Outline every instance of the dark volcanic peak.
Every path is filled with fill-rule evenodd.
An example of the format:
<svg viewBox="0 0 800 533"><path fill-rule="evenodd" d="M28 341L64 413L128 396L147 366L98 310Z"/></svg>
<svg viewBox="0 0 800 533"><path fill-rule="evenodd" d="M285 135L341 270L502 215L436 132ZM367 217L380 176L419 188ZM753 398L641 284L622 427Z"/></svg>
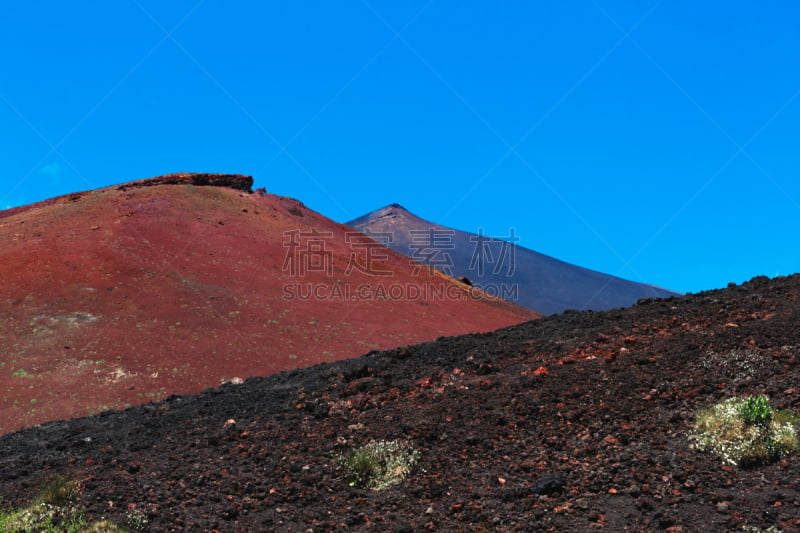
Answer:
<svg viewBox="0 0 800 533"><path fill-rule="evenodd" d="M512 233L504 240L457 230L424 220L397 204L392 204L346 223L351 227L372 235L390 248L413 259L429 265L457 278L466 277L477 287L545 314L559 313L567 309L588 310L604 310L632 305L640 298L677 297L678 293L650 285L627 280L567 263L510 242L516 236Z"/></svg>
<svg viewBox="0 0 800 533"><path fill-rule="evenodd" d="M743 469L724 465L719 458L693 448L688 440L697 410L732 396L766 394L775 408L800 410L800 275L772 280L757 278L741 286L672 299L645 300L629 308L600 313L570 312L484 334L453 337L262 378L94 417L45 424L0 438L0 497L6 505L25 506L50 476L61 475L83 482L78 502L92 519L106 518L123 525L131 508L141 512L153 531L360 531L581 532L592 531L683 532L800 531L800 459L792 455L767 466ZM351 486L338 458L371 441L407 441L420 455L406 480L381 492Z"/></svg>
<svg viewBox="0 0 800 533"><path fill-rule="evenodd" d="M396 203L392 203L384 207L371 212L347 223L348 226L355 227L373 221L380 219L394 219L400 217L405 218L422 220L401 205Z"/></svg>

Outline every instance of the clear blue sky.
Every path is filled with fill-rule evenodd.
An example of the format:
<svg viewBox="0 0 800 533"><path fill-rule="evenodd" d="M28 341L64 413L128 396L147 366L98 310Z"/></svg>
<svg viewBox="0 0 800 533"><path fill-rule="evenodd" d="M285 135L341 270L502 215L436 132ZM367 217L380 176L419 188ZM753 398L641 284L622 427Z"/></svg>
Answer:
<svg viewBox="0 0 800 533"><path fill-rule="evenodd" d="M5 1L0 22L0 209L53 196L176 171L249 173L270 192L294 197L329 217L342 222L395 201L421 216L460 229L501 236L514 227L524 246L585 267L677 290L695 292L762 275L790 274L800 269L800 25L800 4L789 2L607 1L317 1L258 2L119 0L105 2Z"/></svg>

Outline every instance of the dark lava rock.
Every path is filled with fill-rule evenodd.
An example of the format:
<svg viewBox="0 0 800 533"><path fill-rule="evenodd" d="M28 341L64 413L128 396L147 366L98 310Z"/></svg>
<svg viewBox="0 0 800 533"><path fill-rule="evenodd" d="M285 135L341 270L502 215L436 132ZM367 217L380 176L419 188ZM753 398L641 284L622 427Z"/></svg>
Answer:
<svg viewBox="0 0 800 533"><path fill-rule="evenodd" d="M548 474L550 473L541 475L532 489L535 494L548 495L558 493L563 491L565 483L565 480L560 476L556 474Z"/></svg>
<svg viewBox="0 0 800 533"><path fill-rule="evenodd" d="M175 173L126 183L117 187L121 190L125 190L160 185L178 185L183 184L188 185L225 187L250 193L254 181L252 177L243 175L227 174L189 173Z"/></svg>
<svg viewBox="0 0 800 533"><path fill-rule="evenodd" d="M693 448L688 438L697 410L734 395L768 393L773 406L800 411L800 366L793 361L800 348L800 275L770 280L760 278L732 288L601 313L569 312L489 333L455 337L262 378L100 416L42 424L0 437L0 498L6 508L27 506L48 478L57 475L82 481L80 504L92 520L103 517L124 526L128 508L148 509L150 531L354 531L541 531L582 532L591 530L692 532L762 530L778 524L785 532L798 531L800 460L794 455L772 464L743 469L723 465L719 458ZM355 488L339 460L370 441L407 441L419 455L405 481L380 491ZM235 431L226 436L223 428L235 419Z"/></svg>

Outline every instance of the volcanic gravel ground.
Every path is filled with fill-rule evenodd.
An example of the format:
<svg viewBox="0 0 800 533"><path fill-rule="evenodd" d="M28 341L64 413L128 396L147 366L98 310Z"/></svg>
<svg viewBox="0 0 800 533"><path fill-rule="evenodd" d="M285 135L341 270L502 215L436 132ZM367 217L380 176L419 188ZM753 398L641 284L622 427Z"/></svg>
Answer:
<svg viewBox="0 0 800 533"><path fill-rule="evenodd" d="M800 531L800 456L748 470L723 466L719 459L691 448L687 439L696 410L732 395L764 393L776 408L800 408L798 304L800 276L771 280L759 277L743 285L675 299L641 302L632 308L601 313L570 312L490 333L457 337L263 378L94 417L49 423L0 438L0 493L6 504L25 505L49 475L60 474L83 480L81 502L94 519L105 517L123 525L130 505L148 514L150 531L591 531L743 531L746 525L763 531L774 525L786 533ZM406 481L383 491L350 488L336 457L374 439L407 439L420 453L420 460Z"/></svg>

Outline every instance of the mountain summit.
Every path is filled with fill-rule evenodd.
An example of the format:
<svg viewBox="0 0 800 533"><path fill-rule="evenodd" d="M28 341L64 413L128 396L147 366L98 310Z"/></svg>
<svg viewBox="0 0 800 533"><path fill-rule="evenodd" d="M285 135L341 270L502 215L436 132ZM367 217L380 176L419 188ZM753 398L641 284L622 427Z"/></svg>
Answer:
<svg viewBox="0 0 800 533"><path fill-rule="evenodd" d="M476 286L492 294L509 299L529 308L547 314L555 314L568 309L597 311L628 306L643 298L657 298L677 296L675 292L649 285L627 280L567 263L508 241L453 229L422 219L395 202L346 223L351 227L370 235L390 248L413 259L437 268L454 277L465 277Z"/></svg>

